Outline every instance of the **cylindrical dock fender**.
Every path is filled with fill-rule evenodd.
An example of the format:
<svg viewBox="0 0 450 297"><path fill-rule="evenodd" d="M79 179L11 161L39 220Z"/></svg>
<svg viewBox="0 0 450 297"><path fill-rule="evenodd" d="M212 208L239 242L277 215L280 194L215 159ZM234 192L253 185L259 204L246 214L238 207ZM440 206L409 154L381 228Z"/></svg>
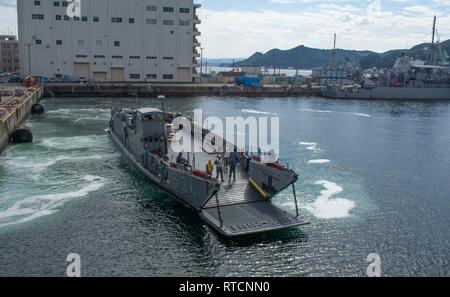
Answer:
<svg viewBox="0 0 450 297"><path fill-rule="evenodd" d="M42 97L45 98L55 98L55 95L53 91L45 89L43 92Z"/></svg>
<svg viewBox="0 0 450 297"><path fill-rule="evenodd" d="M31 113L34 114L41 114L45 112L45 108L43 104L39 103L35 103L31 108Z"/></svg>
<svg viewBox="0 0 450 297"><path fill-rule="evenodd" d="M33 142L33 135L31 129L27 127L23 126L22 126L18 128L14 130L14 131L11 135L11 142L14 143L28 143Z"/></svg>

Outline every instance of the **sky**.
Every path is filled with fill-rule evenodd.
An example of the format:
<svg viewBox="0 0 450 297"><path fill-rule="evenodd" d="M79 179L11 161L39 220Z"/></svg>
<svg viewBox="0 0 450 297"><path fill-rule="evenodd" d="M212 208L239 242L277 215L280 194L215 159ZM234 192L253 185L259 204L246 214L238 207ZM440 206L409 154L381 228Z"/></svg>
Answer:
<svg viewBox="0 0 450 297"><path fill-rule="evenodd" d="M202 22L199 26L202 35L199 39L204 48L204 55L208 58L245 58L256 52L266 52L273 48L288 49L301 45L319 48L332 48L334 32L338 34L337 47L346 49L369 50L382 52L393 49L409 48L417 44L431 40L431 28L434 14L438 17L438 30L441 40L450 39L450 0L281 0L193 0L203 6L197 11ZM0 34L17 33L16 0L0 0Z"/></svg>

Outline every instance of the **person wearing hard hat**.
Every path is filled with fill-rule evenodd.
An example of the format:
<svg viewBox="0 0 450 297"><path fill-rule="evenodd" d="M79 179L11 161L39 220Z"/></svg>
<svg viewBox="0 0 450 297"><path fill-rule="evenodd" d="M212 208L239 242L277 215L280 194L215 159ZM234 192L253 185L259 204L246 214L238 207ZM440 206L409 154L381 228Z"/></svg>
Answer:
<svg viewBox="0 0 450 297"><path fill-rule="evenodd" d="M208 175L208 176L212 177L213 172L214 168L214 166L211 160L209 160L206 166L206 171Z"/></svg>

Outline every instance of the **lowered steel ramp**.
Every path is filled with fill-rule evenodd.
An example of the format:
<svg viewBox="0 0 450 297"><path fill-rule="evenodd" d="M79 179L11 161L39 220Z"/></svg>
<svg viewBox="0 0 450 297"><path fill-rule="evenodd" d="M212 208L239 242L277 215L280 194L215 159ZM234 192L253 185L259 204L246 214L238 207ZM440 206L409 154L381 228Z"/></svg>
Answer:
<svg viewBox="0 0 450 297"><path fill-rule="evenodd" d="M205 220L219 232L228 237L234 237L281 229L310 224L301 217L297 217L278 207L268 201L261 201L259 202L254 202L203 209L200 215Z"/></svg>

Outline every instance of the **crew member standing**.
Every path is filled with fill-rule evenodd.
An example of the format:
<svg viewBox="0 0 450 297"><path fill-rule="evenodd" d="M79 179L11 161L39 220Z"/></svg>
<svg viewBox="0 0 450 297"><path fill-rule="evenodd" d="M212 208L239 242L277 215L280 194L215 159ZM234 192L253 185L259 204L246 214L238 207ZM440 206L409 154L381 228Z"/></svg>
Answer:
<svg viewBox="0 0 450 297"><path fill-rule="evenodd" d="M216 159L214 164L216 168L216 180L218 181L220 176L222 182L224 181L223 172L223 167L222 160L220 155L218 155Z"/></svg>
<svg viewBox="0 0 450 297"><path fill-rule="evenodd" d="M231 183L231 179L233 176L233 182L236 182L236 168L238 160L236 152L234 152L230 154L229 161L229 172L230 170L229 177L229 183Z"/></svg>

